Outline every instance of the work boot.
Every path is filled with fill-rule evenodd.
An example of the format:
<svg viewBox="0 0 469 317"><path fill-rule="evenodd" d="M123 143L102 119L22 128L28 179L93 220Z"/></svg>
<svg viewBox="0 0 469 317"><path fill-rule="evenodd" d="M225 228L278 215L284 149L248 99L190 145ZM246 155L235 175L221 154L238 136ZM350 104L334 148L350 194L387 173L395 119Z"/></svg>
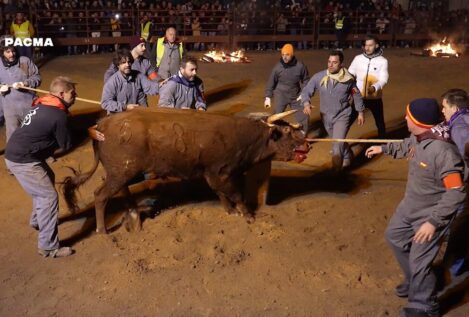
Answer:
<svg viewBox="0 0 469 317"><path fill-rule="evenodd" d="M52 250L46 250L38 249L39 256L40 255L44 257L58 258L59 257L66 257L71 255L75 252L74 251L72 248L68 247L62 247Z"/></svg>
<svg viewBox="0 0 469 317"><path fill-rule="evenodd" d="M332 158L332 169L335 171L341 171L342 169L343 160L341 156L339 155L333 155Z"/></svg>
<svg viewBox="0 0 469 317"><path fill-rule="evenodd" d="M409 288L409 284L408 282L404 282L396 286L395 291L395 295L399 297L404 298L408 297Z"/></svg>
<svg viewBox="0 0 469 317"><path fill-rule="evenodd" d="M437 313L431 313L421 309L405 307L400 310L400 312L399 316L402 317L441 317L441 314Z"/></svg>

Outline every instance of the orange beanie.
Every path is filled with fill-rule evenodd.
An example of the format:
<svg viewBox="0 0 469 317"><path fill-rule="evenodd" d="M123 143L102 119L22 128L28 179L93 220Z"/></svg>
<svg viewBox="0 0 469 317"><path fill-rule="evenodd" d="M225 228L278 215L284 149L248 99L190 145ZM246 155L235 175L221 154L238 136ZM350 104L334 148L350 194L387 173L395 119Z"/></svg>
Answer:
<svg viewBox="0 0 469 317"><path fill-rule="evenodd" d="M287 54L291 56L295 55L294 54L294 49L292 45L290 44L285 44L282 48L281 50L281 54Z"/></svg>

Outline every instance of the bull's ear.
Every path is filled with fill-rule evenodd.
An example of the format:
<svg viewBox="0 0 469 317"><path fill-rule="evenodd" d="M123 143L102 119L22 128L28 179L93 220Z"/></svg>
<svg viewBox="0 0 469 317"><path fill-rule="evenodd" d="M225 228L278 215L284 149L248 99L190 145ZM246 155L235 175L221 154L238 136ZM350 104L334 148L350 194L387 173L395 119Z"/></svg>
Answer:
<svg viewBox="0 0 469 317"><path fill-rule="evenodd" d="M270 129L270 140L271 138L274 142L275 141L279 140L282 136L282 132L279 128L275 126Z"/></svg>

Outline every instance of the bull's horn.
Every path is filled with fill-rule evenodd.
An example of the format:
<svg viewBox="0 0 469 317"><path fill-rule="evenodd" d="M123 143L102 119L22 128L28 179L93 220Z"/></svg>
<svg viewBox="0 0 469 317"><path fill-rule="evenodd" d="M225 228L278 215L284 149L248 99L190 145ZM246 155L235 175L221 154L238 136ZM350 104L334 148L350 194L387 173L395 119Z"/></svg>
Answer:
<svg viewBox="0 0 469 317"><path fill-rule="evenodd" d="M295 129L298 129L302 127L302 124L298 123L290 123L290 126Z"/></svg>
<svg viewBox="0 0 469 317"><path fill-rule="evenodd" d="M298 111L299 110L290 110L288 111L272 115L267 118L267 123L272 123L278 120L280 120Z"/></svg>

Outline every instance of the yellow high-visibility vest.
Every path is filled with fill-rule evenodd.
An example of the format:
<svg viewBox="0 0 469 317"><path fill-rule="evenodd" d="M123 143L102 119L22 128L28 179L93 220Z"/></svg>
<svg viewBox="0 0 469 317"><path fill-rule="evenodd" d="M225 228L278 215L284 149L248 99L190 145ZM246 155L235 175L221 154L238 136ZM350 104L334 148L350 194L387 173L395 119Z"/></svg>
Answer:
<svg viewBox="0 0 469 317"><path fill-rule="evenodd" d="M144 25L142 22L141 27L141 37L146 41L150 40L148 38L150 34L151 21L147 21Z"/></svg>
<svg viewBox="0 0 469 317"><path fill-rule="evenodd" d="M156 54L157 52L157 57L156 64L158 68L159 66L162 58L164 54L164 37L160 38L158 38L157 43L157 47ZM182 43L179 43L179 54L181 59L182 59L183 53L183 47Z"/></svg>
<svg viewBox="0 0 469 317"><path fill-rule="evenodd" d="M118 19L115 19L111 18L111 30L114 31L118 31L120 28L120 23Z"/></svg>
<svg viewBox="0 0 469 317"><path fill-rule="evenodd" d="M14 22L12 22L11 29L12 27L15 38L19 38L23 39L32 37L29 31L29 21L26 21L19 25Z"/></svg>
<svg viewBox="0 0 469 317"><path fill-rule="evenodd" d="M336 20L335 27L338 31L339 30L343 29L344 23L344 21L345 17L340 18L342 19L338 19L338 17Z"/></svg>

